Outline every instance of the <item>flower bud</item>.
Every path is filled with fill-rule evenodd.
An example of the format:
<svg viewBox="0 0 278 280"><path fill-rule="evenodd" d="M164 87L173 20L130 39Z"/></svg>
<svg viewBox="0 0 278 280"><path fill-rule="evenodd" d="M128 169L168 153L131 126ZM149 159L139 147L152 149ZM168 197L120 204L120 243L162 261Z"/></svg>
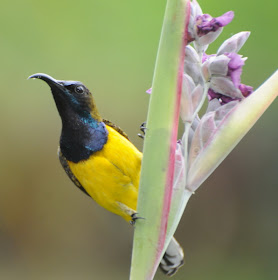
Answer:
<svg viewBox="0 0 278 280"><path fill-rule="evenodd" d="M210 87L215 93L219 93L223 95L225 95L232 98L233 99L242 99L243 97L243 96L240 90L237 88L235 86L231 79L228 77L223 77L217 76L219 77L213 77L211 78Z"/></svg>
<svg viewBox="0 0 278 280"><path fill-rule="evenodd" d="M250 34L250 32L241 32L234 35L222 43L217 52L217 55L220 55L226 53L237 53L241 48L244 44L248 38Z"/></svg>
<svg viewBox="0 0 278 280"><path fill-rule="evenodd" d="M211 58L208 62L210 61L210 63L208 67L210 75L219 75L226 76L228 73L229 68L228 65L231 59L228 56L224 55L219 55L221 56L216 56Z"/></svg>
<svg viewBox="0 0 278 280"><path fill-rule="evenodd" d="M190 76L191 76L193 80L195 83L196 84L202 83L202 76L201 69L200 65L201 65L199 56L198 55L196 51L193 47L188 45L185 50L185 55L184 72Z"/></svg>

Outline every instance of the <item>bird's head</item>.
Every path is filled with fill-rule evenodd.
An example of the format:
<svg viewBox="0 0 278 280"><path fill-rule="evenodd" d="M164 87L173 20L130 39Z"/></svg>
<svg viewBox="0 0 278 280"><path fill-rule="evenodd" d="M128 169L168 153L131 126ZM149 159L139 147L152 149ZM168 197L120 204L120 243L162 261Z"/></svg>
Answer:
<svg viewBox="0 0 278 280"><path fill-rule="evenodd" d="M73 117L78 116L82 118L86 118L91 117L98 122L102 120L99 114L97 109L92 95L88 88L78 81L71 81L57 80L46 74L39 73L32 75L27 79L35 78L40 79L46 82L50 87L58 110L63 122L65 119L69 120Z"/></svg>

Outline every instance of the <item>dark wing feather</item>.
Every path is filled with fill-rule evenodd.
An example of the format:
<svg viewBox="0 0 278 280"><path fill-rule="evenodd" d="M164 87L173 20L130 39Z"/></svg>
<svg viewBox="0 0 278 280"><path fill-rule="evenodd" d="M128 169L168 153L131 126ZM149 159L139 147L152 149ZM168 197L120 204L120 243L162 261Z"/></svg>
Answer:
<svg viewBox="0 0 278 280"><path fill-rule="evenodd" d="M64 169L66 173L73 183L82 191L89 196L90 196L80 183L78 180L71 171L67 161L60 150L60 148L58 148L58 154L60 162Z"/></svg>

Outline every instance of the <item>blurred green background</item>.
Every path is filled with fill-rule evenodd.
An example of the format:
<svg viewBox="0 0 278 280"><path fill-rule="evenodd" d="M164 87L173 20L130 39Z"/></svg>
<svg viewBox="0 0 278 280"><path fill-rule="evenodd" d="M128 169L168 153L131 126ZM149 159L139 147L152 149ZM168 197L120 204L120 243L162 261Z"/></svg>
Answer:
<svg viewBox="0 0 278 280"><path fill-rule="evenodd" d="M107 212L74 187L60 166L56 154L61 125L49 88L43 82L25 79L30 75L39 72L47 73L58 79L82 80L93 92L101 114L121 126L141 150L142 142L137 136L139 126L146 118L149 97L145 92L151 85L152 77L166 0L133 0L111 1L104 0L54 1L15 0L1 2L0 16L1 94L0 110L1 144L0 172L1 176L0 201L0 279L45 280L128 279L133 229L119 217ZM176 235L185 250L186 264L173 279L215 280L220 279L253 279L278 279L278 202L277 164L278 148L278 103L276 100L254 127L225 161L203 185L191 199ZM229 10L235 11L235 19L225 30L209 51L214 52L224 39L242 30L252 30L252 35L240 53L249 58L244 68L243 83L257 87L277 69L277 1L255 2L250 0L218 1L199 0L204 12L217 16ZM154 279L167 279L159 271Z"/></svg>

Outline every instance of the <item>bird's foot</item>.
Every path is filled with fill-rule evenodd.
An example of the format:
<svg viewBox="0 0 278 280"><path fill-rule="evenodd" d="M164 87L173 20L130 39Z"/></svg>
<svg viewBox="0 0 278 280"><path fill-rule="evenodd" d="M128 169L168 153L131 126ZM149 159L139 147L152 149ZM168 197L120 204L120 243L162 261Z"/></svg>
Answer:
<svg viewBox="0 0 278 280"><path fill-rule="evenodd" d="M139 213L134 213L131 215L131 219L130 224L134 226L136 221L136 220L141 219L145 219L145 218L137 216L138 214Z"/></svg>
<svg viewBox="0 0 278 280"><path fill-rule="evenodd" d="M144 139L145 135L145 131L147 130L146 123L147 122L143 122L140 127L140 130L144 133L142 134L138 133L138 135L139 137Z"/></svg>

